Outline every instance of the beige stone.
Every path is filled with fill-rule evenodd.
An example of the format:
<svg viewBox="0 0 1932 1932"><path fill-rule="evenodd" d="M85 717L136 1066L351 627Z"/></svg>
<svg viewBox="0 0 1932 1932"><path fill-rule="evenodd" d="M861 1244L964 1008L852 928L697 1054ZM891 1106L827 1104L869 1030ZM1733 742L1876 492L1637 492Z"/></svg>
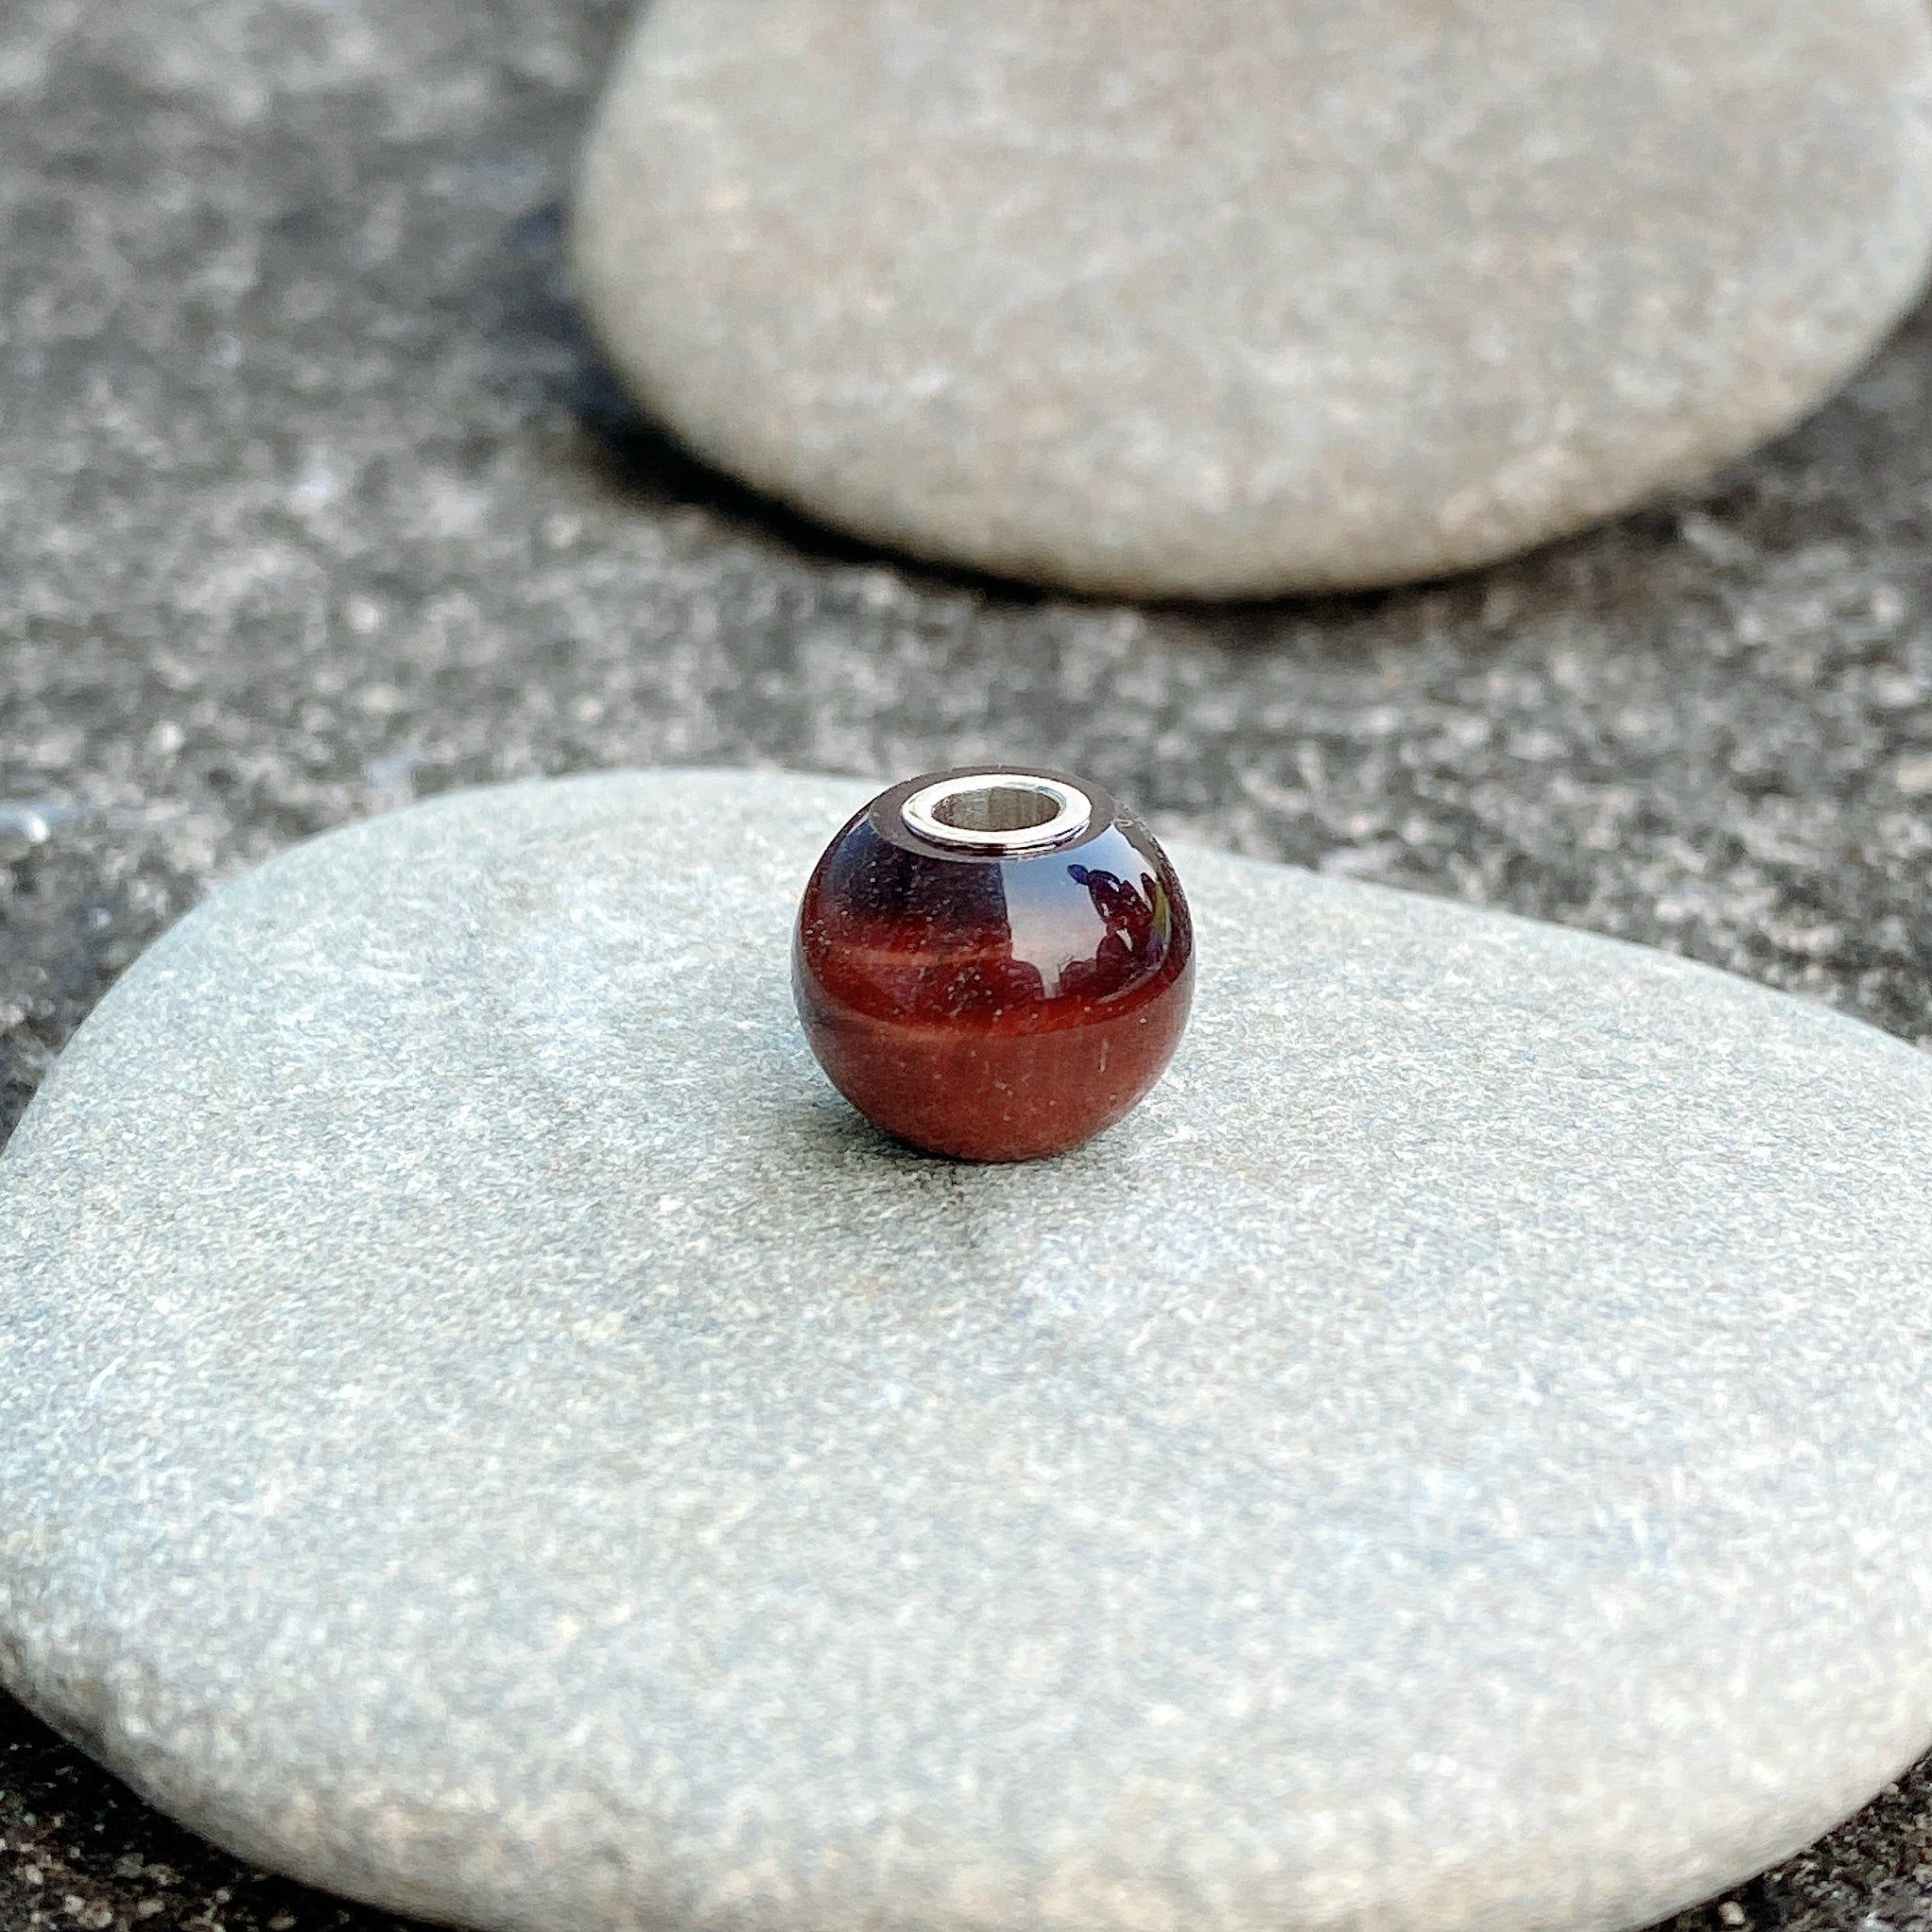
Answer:
<svg viewBox="0 0 1932 1932"><path fill-rule="evenodd" d="M581 295L616 367L667 426L719 465L829 523L925 557L1098 592L1209 597L1380 585L1471 567L1574 530L1709 471L1803 417L1869 353L1921 286L1932 235L1932 27L1921 0L658 0L620 62L584 159L574 242Z"/></svg>

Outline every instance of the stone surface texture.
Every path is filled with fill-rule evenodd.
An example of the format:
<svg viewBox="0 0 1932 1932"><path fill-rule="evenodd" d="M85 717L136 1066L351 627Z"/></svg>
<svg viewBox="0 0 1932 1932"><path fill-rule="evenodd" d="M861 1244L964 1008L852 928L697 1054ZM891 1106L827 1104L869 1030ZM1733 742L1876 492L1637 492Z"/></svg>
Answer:
<svg viewBox="0 0 1932 1932"><path fill-rule="evenodd" d="M1932 25L1922 0L1092 0L1074 8L923 0L656 0L619 66L583 168L575 250L578 283L611 357L662 420L727 469L837 525L923 556L1106 594L1206 596L1383 586L1482 563L1567 533L1714 468L1803 415L1863 359L1920 287L1932 245Z"/></svg>
<svg viewBox="0 0 1932 1932"><path fill-rule="evenodd" d="M976 1170L913 1155L867 1128L819 1077L790 1010L790 917L823 837L869 794L858 784L674 771L455 795L334 835L238 882L163 940L81 1031L0 1161L0 1676L167 1808L253 1857L389 1906L507 1929L976 1927L1622 1926L1691 1901L1804 1843L1899 1770L1932 1731L1932 1064L1875 1030L1663 955L1184 846L1202 956L1199 1016L1167 1081L1110 1135L1058 1161Z"/></svg>
<svg viewBox="0 0 1932 1932"><path fill-rule="evenodd" d="M630 10L613 0L11 0L0 43L0 1126L10 1121L64 1039L123 966L214 883L307 835L411 797L484 780L676 760L899 773L1000 756L1071 765L1214 842L1642 940L1808 994L1922 1043L1932 1036L1932 321L1925 312L1804 430L1667 508L1463 583L1377 598L1221 610L1138 609L1042 598L900 564L777 511L674 456L596 373L559 293L558 218L593 96ZM180 1932L373 1932L392 1920L256 1872L175 1826L0 1698L0 1924ZM1685 1932L1926 1932L1932 1925L1932 1769L1922 1765L1838 1833L1685 1920Z"/></svg>

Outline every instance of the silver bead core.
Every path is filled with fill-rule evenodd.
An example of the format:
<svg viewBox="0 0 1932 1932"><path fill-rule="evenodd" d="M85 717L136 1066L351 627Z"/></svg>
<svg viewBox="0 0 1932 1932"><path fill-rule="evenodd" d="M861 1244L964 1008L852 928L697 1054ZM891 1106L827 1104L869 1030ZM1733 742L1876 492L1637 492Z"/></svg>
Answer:
<svg viewBox="0 0 1932 1932"><path fill-rule="evenodd" d="M992 856L1020 855L1047 850L1073 841L1088 829L1093 815L1092 803L1082 791L1061 780L1022 772L997 772L949 777L924 788L904 801L900 814L908 828L932 844Z"/></svg>

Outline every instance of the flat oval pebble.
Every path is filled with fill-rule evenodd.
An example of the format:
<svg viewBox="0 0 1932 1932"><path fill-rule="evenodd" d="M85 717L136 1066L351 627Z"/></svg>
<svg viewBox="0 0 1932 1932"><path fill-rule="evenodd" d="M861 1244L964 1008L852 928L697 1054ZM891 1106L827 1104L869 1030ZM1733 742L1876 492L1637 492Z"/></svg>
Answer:
<svg viewBox="0 0 1932 1932"><path fill-rule="evenodd" d="M1932 22L1923 0L655 0L617 68L586 155L576 213L577 283L613 362L664 424L714 461L830 523L923 556L1106 594L1217 596L1382 585L1472 566L1574 530L1718 466L1806 413L1865 357L1920 288L1932 244Z"/></svg>
<svg viewBox="0 0 1932 1932"><path fill-rule="evenodd" d="M1852 1808L1932 1740L1932 1061L1872 1029L1696 966L1561 930L1176 845L1200 931L1198 1017L1170 1077L1129 1121L1069 1158L1002 1170L923 1158L867 1129L817 1074L791 1015L786 955L793 899L823 841L871 788L840 781L669 772L457 794L316 841L223 890L138 962L73 1042L0 1165L0 1679L159 1804L248 1857L399 1909L501 1928L1192 1932L1201 1927L1590 1932L1655 1919L1793 1849Z"/></svg>

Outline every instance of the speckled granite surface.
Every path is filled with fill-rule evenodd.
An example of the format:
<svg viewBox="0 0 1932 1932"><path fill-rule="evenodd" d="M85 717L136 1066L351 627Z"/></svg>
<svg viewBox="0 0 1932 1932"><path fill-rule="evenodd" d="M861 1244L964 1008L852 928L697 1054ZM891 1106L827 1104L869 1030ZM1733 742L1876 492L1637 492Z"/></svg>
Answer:
<svg viewBox="0 0 1932 1932"><path fill-rule="evenodd" d="M8 1118L112 974L208 885L311 831L458 782L629 763L738 760L869 772L1007 753L1084 766L1174 830L1658 943L1824 999L1913 1040L1932 1040L1932 320L1924 317L1822 418L1703 494L1514 566L1446 587L1372 600L1206 612L1140 611L1043 599L906 568L766 511L669 452L627 416L586 360L557 287L558 205L594 78L623 22L614 5L253 0L16 0L0 29L0 984ZM384 1923L244 1871L175 1831L9 1707L0 1718L0 1923L296 1929ZM1833 1932L1932 1926L1932 1783L1922 1771L1824 1844L1698 1922Z"/></svg>

